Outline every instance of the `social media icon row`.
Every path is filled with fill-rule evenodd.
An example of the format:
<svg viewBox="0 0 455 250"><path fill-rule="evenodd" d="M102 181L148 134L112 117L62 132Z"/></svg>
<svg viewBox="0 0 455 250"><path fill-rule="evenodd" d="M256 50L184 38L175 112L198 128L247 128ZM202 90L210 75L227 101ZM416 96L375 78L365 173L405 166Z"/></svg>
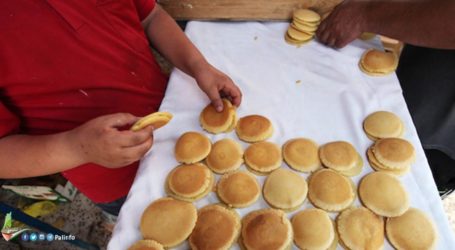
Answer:
<svg viewBox="0 0 455 250"><path fill-rule="evenodd" d="M21 239L24 241L45 241L43 240L52 241L54 240L54 235L51 233L46 234L44 233L39 233L33 232L29 233L25 232L21 234Z"/></svg>

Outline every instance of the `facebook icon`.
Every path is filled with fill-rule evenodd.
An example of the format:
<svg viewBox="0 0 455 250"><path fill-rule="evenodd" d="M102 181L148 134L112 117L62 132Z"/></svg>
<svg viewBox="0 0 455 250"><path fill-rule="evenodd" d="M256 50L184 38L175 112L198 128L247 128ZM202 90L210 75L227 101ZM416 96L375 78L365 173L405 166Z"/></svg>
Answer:
<svg viewBox="0 0 455 250"><path fill-rule="evenodd" d="M29 239L29 234L25 232L24 231L21 235L21 239L24 241L28 241Z"/></svg>

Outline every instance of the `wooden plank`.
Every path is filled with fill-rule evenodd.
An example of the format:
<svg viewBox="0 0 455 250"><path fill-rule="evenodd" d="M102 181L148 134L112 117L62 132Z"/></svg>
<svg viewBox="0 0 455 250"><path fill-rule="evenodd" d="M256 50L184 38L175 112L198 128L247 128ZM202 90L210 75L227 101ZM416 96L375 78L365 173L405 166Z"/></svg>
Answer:
<svg viewBox="0 0 455 250"><path fill-rule="evenodd" d="M253 0L166 0L158 0L157 2L173 17L177 20L231 20L236 21L247 20L251 21L256 20L260 21L265 20L289 20L292 16L293 10L300 8L309 8L314 10L321 14L327 13L343 0Z"/></svg>

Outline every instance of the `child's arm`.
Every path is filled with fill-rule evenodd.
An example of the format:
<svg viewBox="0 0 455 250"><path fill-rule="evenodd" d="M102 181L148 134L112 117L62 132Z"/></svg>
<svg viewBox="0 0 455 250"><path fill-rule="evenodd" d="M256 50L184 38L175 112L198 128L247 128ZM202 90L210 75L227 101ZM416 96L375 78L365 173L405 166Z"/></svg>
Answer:
<svg viewBox="0 0 455 250"><path fill-rule="evenodd" d="M56 173L73 168L86 163L94 163L111 168L116 168L128 165L140 159L150 148L153 142L153 127L148 127L138 132L134 132L127 130L119 132L118 128L130 125L135 122L138 118L130 114L120 113L116 114L103 116L96 118L70 131L60 133L51 135L35 136L25 135L10 135L0 139L0 178L20 178L38 176Z"/></svg>
<svg viewBox="0 0 455 250"><path fill-rule="evenodd" d="M232 101L234 105L239 106L241 102L241 92L228 76L218 70L208 63L199 51L185 35L171 17L157 4L147 18L142 22L145 32L153 45L174 65L181 70L196 79L199 86L208 96L217 110L222 111L222 104L220 96L220 92L229 97Z"/></svg>

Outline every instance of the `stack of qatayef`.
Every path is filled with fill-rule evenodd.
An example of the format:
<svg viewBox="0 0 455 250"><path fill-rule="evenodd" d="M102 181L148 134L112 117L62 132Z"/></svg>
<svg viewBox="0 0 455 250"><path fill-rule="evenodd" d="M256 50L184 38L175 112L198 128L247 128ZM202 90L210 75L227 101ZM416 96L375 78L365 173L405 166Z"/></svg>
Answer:
<svg viewBox="0 0 455 250"><path fill-rule="evenodd" d="M198 200L202 198L212 191L215 179L211 171L204 164L200 163L196 163L194 164L180 165L175 168L169 173L167 178L166 183L165 189L168 195L176 199L191 202Z"/></svg>
<svg viewBox="0 0 455 250"><path fill-rule="evenodd" d="M378 171L383 171L392 174L400 176L408 172L412 163L414 162L415 158L415 152L414 148L411 143L403 139L397 138L385 138L376 141L367 151L368 159L372 168Z"/></svg>
<svg viewBox="0 0 455 250"><path fill-rule="evenodd" d="M358 175L362 171L363 165L363 161L360 155L350 143L343 141L336 141L325 144L319 148L319 154L322 164L327 167L340 173L346 176L353 176Z"/></svg>
<svg viewBox="0 0 455 250"><path fill-rule="evenodd" d="M232 105L230 101L226 99L222 99L224 108L221 112L216 111L212 104L208 104L203 110L200 115L200 123L203 129L210 133L216 134L226 132L232 131L235 127L237 122L236 107Z"/></svg>
<svg viewBox="0 0 455 250"><path fill-rule="evenodd" d="M306 43L312 40L320 22L321 18L319 14L311 10L307 9L299 9L294 12L293 17L293 21L290 25L286 33L285 38L286 42L292 45L301 45Z"/></svg>
<svg viewBox="0 0 455 250"><path fill-rule="evenodd" d="M374 49L370 49L365 52L362 56L359 63L359 67L361 71L369 75L374 76L381 76L389 74L395 71L398 65L398 59L397 55L391 52L386 52Z"/></svg>

